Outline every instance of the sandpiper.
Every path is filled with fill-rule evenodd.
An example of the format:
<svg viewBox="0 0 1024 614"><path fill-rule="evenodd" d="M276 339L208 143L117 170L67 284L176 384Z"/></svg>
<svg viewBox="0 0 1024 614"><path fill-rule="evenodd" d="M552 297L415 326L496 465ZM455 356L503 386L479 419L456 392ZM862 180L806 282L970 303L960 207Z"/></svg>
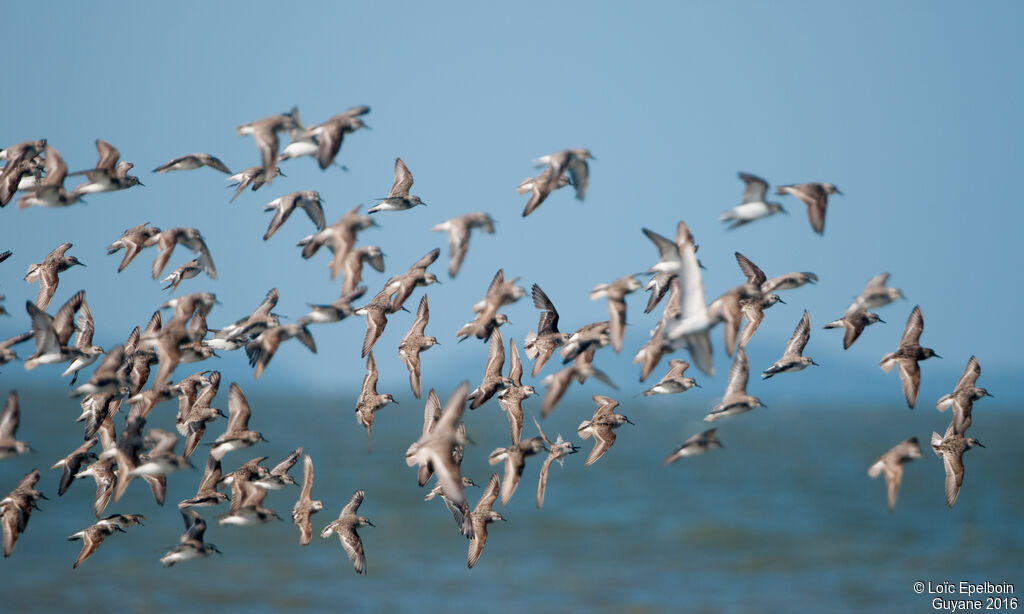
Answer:
<svg viewBox="0 0 1024 614"><path fill-rule="evenodd" d="M522 404L523 400L537 393L533 386L522 384L523 367L519 353L515 344L514 339L510 339L510 367L508 377L513 384L498 392L499 407L505 412L509 422L511 441L515 444L520 441L523 423L523 409Z"/></svg>
<svg viewBox="0 0 1024 614"><path fill-rule="evenodd" d="M78 472L73 476L77 479L92 477L96 484L93 510L96 518L99 519L112 497L116 483L116 477L114 471L114 457L102 458L92 463L82 471Z"/></svg>
<svg viewBox="0 0 1024 614"><path fill-rule="evenodd" d="M282 461L269 470L267 475L254 480L254 483L268 490L279 490L288 485L297 485L293 477L288 473L301 457L304 449L300 446L291 453Z"/></svg>
<svg viewBox="0 0 1024 614"><path fill-rule="evenodd" d="M421 391L420 385L421 371L419 354L438 343L435 337L425 335L425 328L429 320L429 311L428 298L425 294L421 299L416 316L409 330L400 342L398 349L399 356L409 372L411 388L415 398L419 399Z"/></svg>
<svg viewBox="0 0 1024 614"><path fill-rule="evenodd" d="M440 250L435 248L419 259L402 275L394 276L386 282L385 289L392 294L390 312L394 313L402 309L405 302L411 295L416 287L423 287L439 282L436 276L426 270L438 257Z"/></svg>
<svg viewBox="0 0 1024 614"><path fill-rule="evenodd" d="M160 560L163 565L169 567L178 562L205 557L213 553L222 553L214 544L204 542L203 538L206 528L206 522L193 510L185 508L182 512L186 530L181 536L179 544L168 551Z"/></svg>
<svg viewBox="0 0 1024 614"><path fill-rule="evenodd" d="M641 288L641 284L634 275L626 275L608 284L599 284L590 293L591 300L602 298L607 298L609 315L609 330L611 344L616 353L621 351L626 325L626 311L625 296Z"/></svg>
<svg viewBox="0 0 1024 614"><path fill-rule="evenodd" d="M333 302L327 305L307 304L312 311L307 315L296 320L299 324L328 323L340 321L353 314L355 309L350 302L363 296L367 290L366 286L361 286L346 294L343 294Z"/></svg>
<svg viewBox="0 0 1024 614"><path fill-rule="evenodd" d="M391 295L386 287L372 299L368 304L353 311L354 315L366 315L367 328L362 346L361 357L365 357L371 350L385 329L387 322L387 316L391 308Z"/></svg>
<svg viewBox="0 0 1024 614"><path fill-rule="evenodd" d="M370 245L352 249L346 256L341 267L344 273L341 289L341 294L351 293L362 280L362 268L364 264L368 264L379 272L383 272L385 268L384 261L384 255L379 247Z"/></svg>
<svg viewBox="0 0 1024 614"><path fill-rule="evenodd" d="M321 533L321 538L327 538L336 533L352 564L357 574L366 574L366 564L363 544L357 532L358 528L366 526L375 526L368 518L357 515L357 511L364 499L364 490L357 490L343 508L337 519L326 526Z"/></svg>
<svg viewBox="0 0 1024 614"><path fill-rule="evenodd" d="M25 195L18 199L18 208L23 209L33 206L46 207L59 207L68 206L80 201L80 194L76 192L67 192L64 188L64 181L67 175L67 168L63 159L56 149L51 146L47 145L45 149L45 163L44 170L45 176L37 182L35 186L27 190Z"/></svg>
<svg viewBox="0 0 1024 614"><path fill-rule="evenodd" d="M921 457L921 451L917 437L911 437L898 444L878 458L868 469L868 474L871 478L875 478L884 473L888 497L888 510L893 513L903 474L903 465L908 462Z"/></svg>
<svg viewBox="0 0 1024 614"><path fill-rule="evenodd" d="M363 380L361 392L356 404L355 412L358 423L367 430L369 452L372 441L372 429L375 413L389 403L398 403L390 394L378 394L376 389L378 380L378 372L372 351L368 354L367 363L367 372Z"/></svg>
<svg viewBox="0 0 1024 614"><path fill-rule="evenodd" d="M976 357L972 355L955 387L954 392L944 395L937 401L936 408L940 411L944 411L950 407L953 407L953 419L954 433L962 436L971 424L971 416L974 402L988 396L993 396L985 388L977 387L976 383L981 371L980 364Z"/></svg>
<svg viewBox="0 0 1024 614"><path fill-rule="evenodd" d="M200 232L194 228L172 228L161 232L148 240L145 245L158 244L159 253L152 265L152 279L157 279L165 268L176 246L180 244L195 253L199 254L198 263L207 274L213 279L217 279L217 273L210 253Z"/></svg>
<svg viewBox="0 0 1024 614"><path fill-rule="evenodd" d="M134 166L131 162L123 161L118 161L120 156L119 151L111 144L98 138L95 143L99 157L95 169L73 173L86 175L87 181L76 187L72 193L75 195L99 193L126 189L138 185L143 186L138 177L127 174Z"/></svg>
<svg viewBox="0 0 1024 614"><path fill-rule="evenodd" d="M891 371L894 366L898 366L904 394L909 407L913 410L918 394L920 385L921 375L918 362L934 356L941 358L933 349L919 346L919 340L924 326L922 313L919 306L915 306L908 319L904 332L897 350L884 356L880 363L880 367L887 373Z"/></svg>
<svg viewBox="0 0 1024 614"><path fill-rule="evenodd" d="M380 211L397 211L406 210L418 205L427 205L418 196L410 195L409 190L413 183L413 178L408 168L400 158L396 158L394 170L394 183L387 197L379 199L379 203L366 211L371 214Z"/></svg>
<svg viewBox="0 0 1024 614"><path fill-rule="evenodd" d="M124 368L124 345L118 345L107 352L98 366L92 373L87 381L73 390L69 396L76 397L92 394L108 394L123 395L127 388L128 382L128 374Z"/></svg>
<svg viewBox="0 0 1024 614"><path fill-rule="evenodd" d="M951 509L957 499L962 485L964 474L963 455L965 451L975 446L984 447L976 438L965 438L961 435L957 435L954 431L953 424L949 424L944 437L933 431L931 439L931 445L937 456L943 460L946 475L945 484L945 490L947 506Z"/></svg>
<svg viewBox="0 0 1024 614"><path fill-rule="evenodd" d="M559 332L558 328L559 314L546 294L537 284L533 284L531 290L534 306L541 311L536 333L532 331L527 334L524 345L524 350L528 358L534 361L531 374L535 378L557 348L563 346L569 338L571 334Z"/></svg>
<svg viewBox="0 0 1024 614"><path fill-rule="evenodd" d="M17 429L20 423L20 405L18 396L16 391L11 391L3 408L0 412L0 461L33 451L31 447L26 443L15 439Z"/></svg>
<svg viewBox="0 0 1024 614"><path fill-rule="evenodd" d="M339 220L317 233L304 238L298 242L297 246L303 247L302 254L303 259L309 259L323 246L327 246L333 254L332 260L328 265L331 275L331 279L335 279L337 275L341 270L345 258L356 242L356 236L357 232L376 225L371 216L358 214L362 205L358 205L344 214Z"/></svg>
<svg viewBox="0 0 1024 614"><path fill-rule="evenodd" d="M616 436L613 430L625 423L633 424L626 416L614 413L614 409L620 404L616 401L603 395L595 395L591 398L598 406L590 420L585 420L577 427L577 432L583 440L594 437L594 446L586 461L585 465L590 466L602 457L615 442Z"/></svg>
<svg viewBox="0 0 1024 614"><path fill-rule="evenodd" d="M554 373L545 377L541 382L546 388L541 408L541 417L547 417L555 408L573 380L583 385L589 376L593 375L610 387L616 389L615 385L605 373L593 366L594 349L590 349L579 354L573 363Z"/></svg>
<svg viewBox="0 0 1024 614"><path fill-rule="evenodd" d="M905 298L899 289L886 286L890 273L882 273L870 279L865 286L862 292L851 304L847 309L847 313L879 308L900 299Z"/></svg>
<svg viewBox="0 0 1024 614"><path fill-rule="evenodd" d="M748 412L759 406L766 407L758 398L747 394L746 389L749 373L749 367L745 349L741 347L737 352L730 369L729 380L722 401L715 406L710 413L704 417L704 422L710 422L722 417Z"/></svg>
<svg viewBox="0 0 1024 614"><path fill-rule="evenodd" d="M739 172L738 177L745 182L746 187L740 204L730 210L723 212L719 219L724 222L732 222L727 228L731 230L756 220L779 212L786 213L785 209L778 203L765 201L768 188L768 184L764 179L745 172Z"/></svg>
<svg viewBox="0 0 1024 614"><path fill-rule="evenodd" d="M152 172L157 173L165 173L171 171L191 170L199 168L203 166L207 166L223 173L230 175L232 174L226 165L219 159L207 153L192 153L177 157L155 168Z"/></svg>
<svg viewBox="0 0 1024 614"><path fill-rule="evenodd" d="M195 495L178 503L179 509L194 507L216 506L229 499L227 495L218 491L217 486L222 477L222 470L220 461L211 453L208 458L200 484Z"/></svg>
<svg viewBox="0 0 1024 614"><path fill-rule="evenodd" d="M696 455L704 453L714 448L720 448L724 447L715 435L717 429L709 429L690 437L675 449L670 455L666 457L662 463L662 466L673 463L682 458Z"/></svg>
<svg viewBox="0 0 1024 614"><path fill-rule="evenodd" d="M554 167L548 166L535 177L526 177L519 185L516 190L518 195L530 192L530 197L522 214L524 218L541 205L552 191L570 185L569 177L561 174L557 175Z"/></svg>
<svg viewBox="0 0 1024 614"><path fill-rule="evenodd" d="M465 502L464 486L461 477L459 465L452 456L453 445L466 443L464 432L461 436L457 427L464 411L469 389L468 382L462 382L449 398L439 416L435 420L436 410L428 395L424 428L422 436L407 449L405 459L408 466L418 466L418 478L422 487L431 474L423 470L425 466L436 475L446 497L456 506L462 506ZM432 426L427 426L428 420Z"/></svg>
<svg viewBox="0 0 1024 614"><path fill-rule="evenodd" d="M853 344L863 331L866 326L879 322L886 323L877 314L864 311L847 312L843 317L827 324L822 328L829 329L841 327L845 329L843 344L844 350L848 349Z"/></svg>
<svg viewBox="0 0 1024 614"><path fill-rule="evenodd" d="M42 493L34 488L40 477L38 469L34 469L23 477L13 491L0 500L0 521L3 531L3 554L5 559L10 556L20 535L25 529L32 511L38 508L36 502L40 499L47 499Z"/></svg>
<svg viewBox="0 0 1024 614"><path fill-rule="evenodd" d="M808 218L813 230L819 234L823 234L828 195L833 194L843 195L836 186L830 183L818 183L810 182L800 184L781 186L777 187L777 194L783 195L788 194L794 196L803 202L807 207Z"/></svg>
<svg viewBox="0 0 1024 614"><path fill-rule="evenodd" d="M502 481L500 505L505 506L517 488L525 466L525 458L536 454L545 448L544 439L538 436L516 442L506 448L499 447L492 451L488 458L489 464L494 465L504 461L504 477Z"/></svg>
<svg viewBox="0 0 1024 614"><path fill-rule="evenodd" d="M263 238L264 241L268 240L285 222L290 216L296 207L301 207L320 232L325 229L325 219L322 207L323 200L318 192L311 190L303 190L282 196L271 201L264 206L264 211L275 211L274 216Z"/></svg>
<svg viewBox="0 0 1024 614"><path fill-rule="evenodd" d="M117 271L119 273L124 270L143 248L155 244L151 240L161 232L160 228L152 227L147 222L125 230L121 237L109 245L107 249L107 255L111 255L124 248L125 253Z"/></svg>
<svg viewBox="0 0 1024 614"><path fill-rule="evenodd" d="M545 434L536 418L534 417L534 422L546 447L548 454L543 463L539 473L536 497L537 508L542 510L543 502L545 497L547 480L551 463L557 460L562 467L564 464L564 457L578 452L579 447L568 441L564 440L559 432L555 441L551 441Z"/></svg>
<svg viewBox="0 0 1024 614"><path fill-rule="evenodd" d="M655 327L650 333L650 340L644 344L634 357L632 363L641 363L641 371L639 380L643 382L655 369L664 355L672 352L673 348L663 333L666 323L678 317L681 312L680 295L680 282L678 276L672 275L669 281L668 300L662 316Z"/></svg>
<svg viewBox="0 0 1024 614"><path fill-rule="evenodd" d="M460 269L467 253L471 232L474 228L478 228L489 234L495 234L494 221L489 214L482 212L475 212L461 215L444 221L432 227L432 232L447 232L449 240L449 266L448 270L450 277L454 278Z"/></svg>
<svg viewBox="0 0 1024 614"><path fill-rule="evenodd" d="M37 157L41 155L47 147L46 140L42 140L22 142L0 150L0 155L6 162L5 166L0 170L0 207L6 206L19 189L23 176L32 172L37 165Z"/></svg>
<svg viewBox="0 0 1024 614"><path fill-rule="evenodd" d="M39 289L35 303L40 310L46 310L59 284L59 274L64 272L77 265L86 266L74 256L65 256L66 252L72 247L72 243L63 243L48 254L41 263L30 265L24 279L29 285L38 281Z"/></svg>
<svg viewBox="0 0 1024 614"><path fill-rule="evenodd" d="M56 364L69 361L80 355L77 348L68 347L67 344L74 329L75 314L85 300L85 291L83 290L72 296L52 317L30 301L26 301L26 310L32 320L32 335L35 344L36 352L24 360L24 368L29 371L39 364Z"/></svg>
<svg viewBox="0 0 1024 614"><path fill-rule="evenodd" d="M229 419L225 432L218 437L211 448L211 454L218 460L222 459L228 452L240 449L254 445L258 441L265 441L261 433L250 430L248 424L251 414L251 409L244 394L238 384L234 382L230 385L228 405Z"/></svg>
<svg viewBox="0 0 1024 614"><path fill-rule="evenodd" d="M643 396L650 396L656 394L672 394L684 392L695 386L700 387L693 378L685 376L685 372L691 366L687 361L680 359L672 359L669 363L669 370L661 379L658 383L643 392Z"/></svg>
<svg viewBox="0 0 1024 614"><path fill-rule="evenodd" d="M776 374L800 371L810 365L818 365L811 358L802 355L809 338L810 330L810 321L808 312L805 310L802 317L786 347L783 356L762 373L762 378L767 379Z"/></svg>
<svg viewBox="0 0 1024 614"><path fill-rule="evenodd" d="M83 540L83 545L79 555L72 568L75 569L95 552L104 540L116 532L126 532L118 524L104 523L100 522L69 536L68 541Z"/></svg>
<svg viewBox="0 0 1024 614"><path fill-rule="evenodd" d="M504 363L504 346L500 331L495 331L491 336L482 382L470 393L469 398L472 402L469 409L477 409L499 391L514 385L512 380L502 374Z"/></svg>
<svg viewBox="0 0 1024 614"><path fill-rule="evenodd" d="M237 478L232 483L231 504L228 513L219 517L218 523L239 526L251 526L268 522L274 519L280 520L279 516L272 510L264 508L262 504L267 494L267 489L253 482Z"/></svg>
<svg viewBox="0 0 1024 614"><path fill-rule="evenodd" d="M254 379L258 379L272 359L281 343L289 339L296 338L313 353L317 352L315 341L310 331L303 323L290 324L274 326L266 329L246 345L245 349L250 365L254 367Z"/></svg>
<svg viewBox="0 0 1024 614"><path fill-rule="evenodd" d="M277 166L271 173L265 173L263 166L255 166L236 173L227 178L227 181L232 182L228 187L237 188L229 202L233 202L245 189L251 187L251 191L257 191L265 184L270 183L273 177L280 176L285 176Z"/></svg>
<svg viewBox="0 0 1024 614"><path fill-rule="evenodd" d="M360 117L370 112L370 107L363 105L358 105L333 116L323 123L313 126L307 131L308 135L315 138L318 144L315 154L320 168L325 169L334 164L334 160L341 147L344 136L362 128L370 129Z"/></svg>
<svg viewBox="0 0 1024 614"><path fill-rule="evenodd" d="M468 568L472 568L477 562L482 553L488 536L487 525L498 520L505 520L501 514L492 510L493 505L498 496L499 490L499 480L498 473L493 473L490 479L475 507L469 515L470 522L473 529L467 559Z"/></svg>
<svg viewBox="0 0 1024 614"><path fill-rule="evenodd" d="M162 289L168 290L172 293L175 291L182 281L196 277L203 271L203 267L200 263L198 258L187 262L181 265L165 278L160 281L168 284Z"/></svg>
<svg viewBox="0 0 1024 614"><path fill-rule="evenodd" d="M251 134L260 150L262 162L262 169L267 184L272 182L277 163L279 140L276 132L285 131L297 126L294 119L298 112L297 106L287 113L269 116L237 127L235 132L240 136Z"/></svg>
<svg viewBox="0 0 1024 614"><path fill-rule="evenodd" d="M530 182L531 197L523 213L523 217L527 216L540 205L550 192L564 185L562 177L565 173L569 174L571 184L575 190L576 199L582 201L585 197L589 180L589 167L586 159L595 159L588 150L581 148L563 150L537 158L534 162L534 166L547 166L544 171ZM521 189L528 182L524 181L520 186Z"/></svg>
<svg viewBox="0 0 1024 614"><path fill-rule="evenodd" d="M51 469L62 469L62 474L59 485L58 496L62 496L74 481L82 466L85 463L97 460L97 455L90 450L100 441L96 437L92 437L52 466ZM4 420L0 419L0 424L4 424Z"/></svg>
<svg viewBox="0 0 1024 614"><path fill-rule="evenodd" d="M321 511L324 506L321 501L311 499L311 494L314 477L314 468L312 460L309 454L305 454L303 460L303 481L300 495L292 510L292 521L299 530L300 534L299 543L304 546L309 544L312 536L311 515Z"/></svg>

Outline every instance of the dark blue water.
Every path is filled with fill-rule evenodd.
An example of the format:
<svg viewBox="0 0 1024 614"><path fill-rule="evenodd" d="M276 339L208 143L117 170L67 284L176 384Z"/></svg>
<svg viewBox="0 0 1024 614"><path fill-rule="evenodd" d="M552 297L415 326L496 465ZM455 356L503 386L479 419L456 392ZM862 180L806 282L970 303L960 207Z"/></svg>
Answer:
<svg viewBox="0 0 1024 614"><path fill-rule="evenodd" d="M682 440L705 427L699 420L709 408L681 396L624 401L621 410L637 424L623 426L612 449L591 468L583 464L590 445L575 438L575 426L592 412L588 391L568 396L544 425L550 437L559 432L583 445L582 452L551 468L544 510L535 508L536 475L543 457L530 457L520 488L502 512L508 522L493 524L483 557L472 571L466 568L467 543L439 501L425 502L403 455L422 425L422 405L411 399L378 412L372 454L367 455L365 434L353 417L354 394L325 399L250 396L253 426L271 442L226 456L225 472L254 456L270 455L269 466L301 444L317 464L313 495L327 505L314 519L314 543L302 548L288 516L299 489L271 492L264 504L287 520L256 527L219 526L215 518L227 508L200 510L210 525L206 535L224 554L163 568L158 560L184 528L174 503L193 494L202 469L170 475L166 506L158 508L141 480L106 511L145 514L146 524L112 537L77 570L70 569L81 547L65 537L92 523L93 481L80 481L57 500L58 471L47 468L80 441L76 404L59 392L22 391L22 437L38 452L0 463L0 490L7 492L24 473L38 466L43 474L39 487L48 495L9 559L0 562L7 611L211 610L245 612L341 610L434 611L478 608L618 612L767 612L800 608L825 612L931 612L930 597L913 593L914 581L1005 581L1024 587L1024 452L1018 442L1024 417L989 400L978 404L971 433L988 446L967 451L965 484L953 511L944 503L942 464L926 446L923 457L907 466L895 514L887 512L884 481L869 479L865 470L880 453L912 434L926 444L932 430L942 430L948 417L923 404L915 412L899 406L774 406L716 422L725 448L662 468L659 463ZM369 574L357 577L336 538L321 540L318 533L360 487L367 495L360 511L377 525L362 529ZM482 485L489 478L488 453L507 439L507 422L493 401L464 417L475 446L468 448L462 471ZM154 411L148 426L173 427L174 402ZM205 448L193 458L200 468ZM535 434L528 417L525 435ZM217 401L226 406L226 387ZM469 489L472 504L480 489Z"/></svg>

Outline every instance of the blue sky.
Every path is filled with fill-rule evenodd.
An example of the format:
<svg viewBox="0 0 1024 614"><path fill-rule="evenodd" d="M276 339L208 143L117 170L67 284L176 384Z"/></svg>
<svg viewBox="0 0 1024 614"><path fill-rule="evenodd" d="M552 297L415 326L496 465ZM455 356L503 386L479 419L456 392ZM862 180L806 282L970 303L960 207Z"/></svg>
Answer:
<svg viewBox="0 0 1024 614"><path fill-rule="evenodd" d="M446 270L447 238L429 231L433 224L465 212L485 210L497 218L497 235L474 235L462 273L428 289L433 314L427 330L444 344L424 354L424 389L480 377L487 348L476 341L456 344L454 335L498 268L545 289L561 313L565 331L605 317L605 304L587 299L592 286L649 267L657 256L640 227L671 236L678 220L686 220L700 245L708 300L742 280L731 254L740 250L770 274L798 270L818 273L821 283L789 292L770 313L749 347L753 371L776 360L804 308L810 311L813 329L807 352L823 365L819 371L779 378L750 390L765 400L854 395L902 402L897 378L876 368L881 355L895 348L911 307L921 304L926 324L922 342L945 357L925 363L922 403L948 391L971 353L979 355L990 389L1020 373L1019 333L1004 324L1005 305L1022 301L1010 256L1024 218L1014 198L1021 157L1019 4L991 3L983 11L951 3L736 3L631 5L585 3L530 4L308 3L286 9L279 3L64 5L44 13L22 2L6 10L8 77L0 123L2 145L47 137L75 171L95 163L94 139L111 141L147 186L87 198L88 203L61 210L0 210L0 248L16 252L0 269L0 289L13 316L0 320L4 338L28 327L23 305L37 291L20 280L26 268L64 240L87 266L63 275L54 305L85 287L103 347L121 342L134 324L142 325L166 295L148 275L154 251L146 251L121 275L103 249L126 228L148 220L158 227L196 226L208 240L220 277L186 280L179 291L214 291L222 302L210 316L212 327L232 321L253 309L271 286L281 291L278 312L297 319L308 302L330 302L339 290L326 271L326 254L303 261L294 243L314 229L298 214L268 242L260 240L270 219L261 205L296 189L320 190L329 223L353 206L386 195L396 155L407 162L427 207L379 215L380 228L362 233L359 243L380 245L388 271L363 275L371 293L434 246L444 250L434 272ZM207 150L236 170L259 163L251 137L235 137L234 126L298 106L307 125L357 104L370 105L369 129L347 137L339 158L351 171L320 171L309 158L281 163L287 176L230 204L223 176L209 169L155 176L148 170L179 154ZM300 388L326 394L360 385L362 319L314 328L320 352L315 357L297 344L283 348L256 385L241 353L227 353L213 366L257 390ZM791 212L727 233L717 215L740 201L740 169L766 177L771 184L832 181L846 194L831 200L824 238L811 232L801 203L778 197ZM566 190L553 195L529 219L519 217L526 200L513 192L537 156L568 147L588 147L595 155L587 200L579 204ZM887 323L867 330L851 351L841 351L841 333L819 328L839 315L870 277L885 270L909 298L879 311ZM622 397L640 391L630 359L658 318L642 314L643 294L629 297L630 328L622 355L604 349L596 362L620 384ZM413 318L397 313L376 348L382 389L411 400L396 346ZM526 298L506 310L512 322L501 331L520 345L538 317ZM709 400L722 393L728 362L715 329L717 378L691 394ZM15 385L27 377L19 365L7 365L2 380ZM60 372L42 366L29 379L52 384ZM189 259L179 250L167 270ZM585 394L609 392L594 381Z"/></svg>

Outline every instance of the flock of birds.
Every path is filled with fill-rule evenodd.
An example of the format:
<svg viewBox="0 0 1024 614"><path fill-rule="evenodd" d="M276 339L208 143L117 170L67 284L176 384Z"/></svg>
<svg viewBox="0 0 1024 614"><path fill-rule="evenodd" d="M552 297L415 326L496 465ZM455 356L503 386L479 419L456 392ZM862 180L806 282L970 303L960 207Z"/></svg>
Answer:
<svg viewBox="0 0 1024 614"><path fill-rule="evenodd" d="M302 459L301 491L291 513L302 546L312 541L311 516L326 506L312 497L314 462L300 447L271 469L264 466L265 456L254 458L225 474L221 464L229 454L263 442L263 434L249 428L251 408L238 382L230 384L226 413L214 406L221 373L204 369L171 382L177 367L243 348L258 379L282 343L294 338L316 353L311 326L365 315L366 332L361 349L367 369L354 410L371 446L375 414L396 398L377 392L378 373L373 350L391 316L399 312L418 289L439 281L428 269L441 253L432 249L401 274L393 275L365 305L353 306L368 290L361 283L364 264L384 272L383 256L378 246L357 246L358 233L376 224L376 212L403 211L426 203L410 192L414 177L398 157L391 192L363 215L358 205L327 226L319 192L306 189L273 199L264 209L275 212L264 239L276 233L299 207L318 229L297 244L307 260L325 246L332 254L328 267L332 280L342 273L341 295L332 303L315 305L293 324L282 324L274 310L279 294L273 288L253 312L213 330L206 322L217 302L213 293L189 293L161 304L145 326L132 329L124 343L107 350L93 344L94 320L83 289L49 313L61 276L81 263L63 242L29 270L24 281L40 284L36 300L25 302L31 330L0 343L0 365L16 359L13 347L33 339L35 352L23 360L25 369L62 364L75 385L81 371L98 362L90 376L70 393L81 402L85 441L51 467L61 471L58 497L80 479L94 478L96 523L69 536L84 543L74 566L82 564L110 536L143 522L142 514L103 514L111 500L119 501L136 476L149 485L156 502L163 505L169 474L188 469L210 423L225 416L228 426L211 443L196 495L177 504L186 525L179 542L160 559L167 566L220 551L204 539L207 524L196 509L230 504L217 523L250 526L280 518L264 505L268 491L298 484L288 472ZM599 349L623 350L628 295L641 289L650 292L645 314L666 303L650 338L635 355L644 382L667 355L685 347L698 370L713 376L711 328L722 324L725 350L733 360L723 398L704 418L707 423L762 407L760 398L747 394L749 363L745 348L780 292L818 281L812 272L794 272L770 277L742 253L735 254L743 281L709 303L705 299L698 248L687 225L679 221L674 240L644 228L659 257L646 273L629 274L594 288L590 298L607 300L608 319L562 333L559 313L540 285L529 290L540 321L521 343L535 379L557 351L564 366L544 377L540 415L549 416L572 383L584 384L590 376L615 386L594 363ZM425 499L441 498L469 545L467 563L471 569L482 555L490 523L504 519L493 504L507 505L520 483L528 457L546 452L538 477L536 506L543 505L550 467L580 449L569 440L548 437L534 417L537 435L524 438L524 401L538 391L523 381L524 365L514 339L504 340L499 328L509 320L500 310L527 294L499 269L457 337L483 339L489 348L481 382L473 389L463 381L443 403L433 388L427 391L422 436L407 449L406 460L421 487L437 479ZM296 109L239 126L238 135L253 135L262 163L234 174L217 158L204 152L177 157L153 170L157 173L212 167L238 184L233 198L274 182L280 161L310 155L323 170L333 166L345 135L364 127L369 107L359 105L307 129ZM18 207L63 207L81 201L81 196L142 186L114 146L98 139L99 160L81 185L66 191L67 164L53 146L40 139L1 150L0 207L20 193ZM147 247L157 246L151 277L160 279L178 245L197 256L161 279L172 293L184 282L201 274L217 277L211 252L197 228L160 229L140 223L109 244L108 255L124 250L120 273ZM931 446L945 464L947 504L952 507L962 486L964 451L981 444L967 433L974 402L990 394L976 385L981 366L973 355L954 390L937 401L938 410L953 409L953 419L944 435L932 433ZM482 407L493 397L509 421L509 441L489 454L490 465L503 465L503 475L492 474L472 508L465 491L476 484L460 469L467 437L464 412ZM541 171L518 185L518 193L530 195L522 216L531 215L555 190L571 186L578 200L585 199L592 156L586 149L567 149L535 160ZM881 359L882 370L898 369L906 403L913 409L921 382L919 362L938 354L920 344L924 316L915 306L896 350ZM873 311L903 297L883 273L872 279L841 316L824 327L844 329L843 348L850 348L868 325L883 321ZM9 557L43 493L35 488L41 474L36 468L0 501L4 557ZM611 449L620 426L631 423L611 396L593 395L596 410L576 429L580 440L594 439L585 463L589 468ZM439 342L426 333L430 314L427 294L422 294L411 327L397 348L415 398L421 398L421 354ZM337 534L357 574L366 572L365 553L358 529L374 524L358 514L365 492L358 489L320 536ZM458 275L474 229L494 234L494 221L487 213L466 213L432 227L449 235L449 276ZM738 174L746 186L741 204L720 216L732 229L785 210L780 204L767 202L768 183L752 174ZM867 473L886 476L890 512L895 504L905 462L922 456L918 440L912 436L878 458ZM804 353L812 325L805 310L780 358L762 372L763 380L817 364ZM828 197L841 192L830 183L804 183L776 189L805 203L812 230L823 234ZM19 456L32 448L15 438L20 419L18 395L11 391L0 418L0 460ZM699 384L687 375L688 361L671 358L667 373L642 395L680 394ZM664 465L722 446L715 427L688 438L665 458ZM148 416L159 404L177 399L176 432L146 427ZM280 151L279 132L289 133L291 142Z"/></svg>

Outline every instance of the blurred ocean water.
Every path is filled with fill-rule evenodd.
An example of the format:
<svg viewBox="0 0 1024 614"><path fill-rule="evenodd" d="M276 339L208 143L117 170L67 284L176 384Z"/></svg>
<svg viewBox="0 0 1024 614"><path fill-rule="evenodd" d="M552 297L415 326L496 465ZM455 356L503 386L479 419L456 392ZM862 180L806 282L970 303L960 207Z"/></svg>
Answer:
<svg viewBox="0 0 1024 614"><path fill-rule="evenodd" d="M403 452L420 433L423 404L404 400L377 413L372 454L367 454L365 432L353 420L353 394L333 399L249 395L253 426L270 441L225 457L225 473L251 457L267 455L270 467L301 444L317 465L313 496L325 502L325 510L312 518L316 535L335 516L356 488L367 491L361 511L377 526L362 529L369 574L357 577L335 536L300 548L289 516L299 488L270 492L264 504L286 520L257 527L219 526L215 518L228 507L199 509L209 525L206 535L224 554L163 568L158 560L184 530L174 503L195 493L207 448L192 456L197 469L169 476L167 503L160 509L141 480L105 512L144 513L146 525L112 537L76 571L71 569L81 545L65 538L92 523L93 481L76 482L62 499L55 496L60 472L47 468L80 441L76 404L59 391L22 390L22 438L37 452L0 463L0 488L5 494L33 466L44 474L38 487L51 498L34 513L11 558L0 562L8 611L103 611L117 608L143 612L180 610L238 612L311 611L436 611L483 607L602 612L775 612L800 605L819 612L901 612L930 610L931 595L914 594L914 581L992 581L1024 586L1024 531L1019 524L1024 503L1024 452L1015 439L1024 429L1022 415L989 399L977 405L972 433L988 447L967 451L964 490L952 511L944 505L942 464L926 445L932 429L942 431L948 418L923 404L914 412L900 406L774 406L715 423L726 448L660 468L661 460L682 440L706 426L699 421L708 409L679 395L646 403L624 397L620 410L637 424L621 426L615 446L591 468L582 465L591 443L579 441L573 430L594 408L585 394L569 395L542 426L582 444L582 452L551 468L544 510L535 508L536 475L544 457L530 457L519 490L502 512L508 522L492 524L484 554L475 569L466 569L466 542L439 501L424 502ZM494 400L464 416L471 439L462 471L482 485L496 468L487 466L486 454L507 441L507 423ZM895 514L886 511L884 481L868 479L865 469L880 453L912 434L922 441L924 457L907 466ZM147 425L173 429L174 402L156 408ZM210 425L208 439L223 430L222 422ZM529 417L523 436L536 434ZM473 504L480 489L468 489Z"/></svg>

